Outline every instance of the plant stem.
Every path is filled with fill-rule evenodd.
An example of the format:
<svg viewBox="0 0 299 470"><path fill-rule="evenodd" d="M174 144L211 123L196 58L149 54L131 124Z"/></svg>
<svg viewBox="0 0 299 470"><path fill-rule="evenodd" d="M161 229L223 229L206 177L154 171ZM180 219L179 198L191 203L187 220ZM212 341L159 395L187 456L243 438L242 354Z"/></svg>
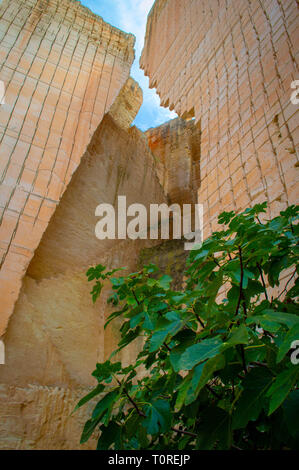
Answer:
<svg viewBox="0 0 299 470"><path fill-rule="evenodd" d="M124 391L127 397L130 402L134 407L138 415L144 418L146 418L146 415L140 409L137 404L134 400L129 394L125 388L124 387ZM171 430L177 433L191 436L192 437L197 437L197 435L191 432L184 430L177 429L173 427L171 427ZM116 380L121 387L121 382L119 381L117 377L115 377Z"/></svg>
<svg viewBox="0 0 299 470"><path fill-rule="evenodd" d="M241 274L240 285L239 296L235 315L237 315L239 310L239 309L243 294L243 284L244 272L243 263L241 246L239 244L238 251L239 249L240 266Z"/></svg>
<svg viewBox="0 0 299 470"><path fill-rule="evenodd" d="M288 285L295 275L297 271L296 267L295 270L287 282L284 289L283 290L278 296L277 298L278 300L285 291L286 293L287 287Z"/></svg>
<svg viewBox="0 0 299 470"><path fill-rule="evenodd" d="M200 318L199 315L194 312L194 309L193 311L198 321L204 330L205 326L203 322Z"/></svg>
<svg viewBox="0 0 299 470"><path fill-rule="evenodd" d="M256 366L263 367L269 369L266 363L256 362L258 361L252 361L252 362L251 364Z"/></svg>
<svg viewBox="0 0 299 470"><path fill-rule="evenodd" d="M131 396L130 396L125 387L124 388L124 392L128 399L134 407L139 416L146 417L146 415L141 411L136 403ZM121 386L122 385L118 378L114 375L115 378L119 386Z"/></svg>
<svg viewBox="0 0 299 470"><path fill-rule="evenodd" d="M138 300L134 290L132 288L132 292L136 301L139 306L140 304L140 302Z"/></svg>
<svg viewBox="0 0 299 470"><path fill-rule="evenodd" d="M206 383L206 388L218 399L222 398L221 397L221 396L217 394L218 393L214 391L212 387L207 384Z"/></svg>
<svg viewBox="0 0 299 470"><path fill-rule="evenodd" d="M125 388L124 387L124 391L126 395L126 396L130 402L134 407L139 416L143 417L141 418L146 418L146 415L140 409L137 404L129 394ZM179 434L186 434L187 436L196 437L197 437L197 434L193 434L195 433L189 431L185 431L181 429L177 429L172 427L171 430L178 433ZM121 385L120 381L119 381L116 376L116 379L119 385Z"/></svg>
<svg viewBox="0 0 299 470"><path fill-rule="evenodd" d="M196 437L198 436L194 433L188 431L177 429L173 427L171 427L171 430L177 433L187 435L192 437Z"/></svg>
<svg viewBox="0 0 299 470"><path fill-rule="evenodd" d="M247 369L246 365L245 356L244 345L241 344L240 347L242 361L244 373L247 374Z"/></svg>
<svg viewBox="0 0 299 470"><path fill-rule="evenodd" d="M257 263L257 267L260 273L261 278L264 290L266 300L269 300L268 297L265 281L263 276L263 272L261 267L259 263Z"/></svg>

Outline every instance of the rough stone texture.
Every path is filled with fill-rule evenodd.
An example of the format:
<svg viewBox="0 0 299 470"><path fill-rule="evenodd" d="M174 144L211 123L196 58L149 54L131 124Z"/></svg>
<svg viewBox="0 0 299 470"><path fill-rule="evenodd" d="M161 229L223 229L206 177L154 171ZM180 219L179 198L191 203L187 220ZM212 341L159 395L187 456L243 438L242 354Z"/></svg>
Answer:
<svg viewBox="0 0 299 470"><path fill-rule="evenodd" d="M141 270L144 265L152 263L156 264L159 269L159 273L156 275L167 274L173 278L172 287L173 289L178 290L182 289L184 278L184 274L186 270L186 263L189 252L184 249L184 242L180 240L168 240L155 246L143 248L140 252L138 260L138 266Z"/></svg>
<svg viewBox="0 0 299 470"><path fill-rule="evenodd" d="M142 91L138 84L130 77L125 84L119 94L116 100L111 107L109 114L119 126L125 129L129 128L134 120L142 104L143 100L143 96Z"/></svg>
<svg viewBox="0 0 299 470"><path fill-rule="evenodd" d="M86 410L78 410L73 416L71 413L81 397L87 393L87 389L73 390L56 387L50 387L33 385L26 387L6 385L2 384L0 388L0 413L1 417L0 434L1 450L15 450L50 450L54 449L65 450L71 450L76 449L87 450L96 448L96 438L92 437L88 443L80 445L78 441L78 437L82 431L86 418ZM86 407L90 411L95 403L91 402Z"/></svg>
<svg viewBox="0 0 299 470"><path fill-rule="evenodd" d="M201 137L200 126L195 124L194 120L186 121L179 118L170 121L156 128L150 129L145 133L148 139L149 146L157 160L157 174L170 203L187 204L193 204L197 202L197 194L200 183L200 145Z"/></svg>
<svg viewBox="0 0 299 470"><path fill-rule="evenodd" d="M118 343L119 334L117 320L104 332L104 323L112 308L107 306L106 300L111 293L110 285L105 287L98 302L93 305L90 294L91 286L87 281L85 273L90 266L101 263L110 267L125 266L131 272L136 270L139 250L153 244L149 240L98 240L95 235L95 226L98 219L95 215L96 206L101 203L116 203L117 195L127 195L127 205L138 202L144 204L148 209L149 204L166 202L165 195L156 175L155 162L144 135L134 127L126 130L120 127L108 113L94 135L46 230L24 278L22 290L4 338L6 353L6 364L0 367L3 409L10 409L4 421L0 420L0 448L22 448L49 449L78 448L83 421L87 418L90 407L70 418L69 414L79 396L83 396L87 388L96 384L91 375L96 363L107 359ZM135 103L131 110L132 115L138 111L140 104L135 101L136 86L130 78L126 100L122 94L118 102L119 121L123 124L127 118L127 103ZM137 340L133 347L117 357L126 365L132 361L140 345ZM87 447L95 448L93 440Z"/></svg>
<svg viewBox="0 0 299 470"><path fill-rule="evenodd" d="M134 37L110 26L75 0L4 0L0 7L0 78L5 84L6 91L5 104L0 107L0 173L1 177L0 202L0 299L0 338L3 334L19 292L22 278L55 209L94 132L128 78L131 65L134 58Z"/></svg>
<svg viewBox="0 0 299 470"><path fill-rule="evenodd" d="M269 216L274 216L288 204L298 203L298 155L299 131L298 106L291 103L291 82L298 78L299 9L297 0L157 0L149 15L145 45L140 64L150 78L150 85L157 88L163 104L175 110L182 117L195 117L196 122L201 122L201 184L199 192L199 202L204 203L205 236L217 228L217 216L221 211L235 209L239 210L267 199L269 203Z"/></svg>

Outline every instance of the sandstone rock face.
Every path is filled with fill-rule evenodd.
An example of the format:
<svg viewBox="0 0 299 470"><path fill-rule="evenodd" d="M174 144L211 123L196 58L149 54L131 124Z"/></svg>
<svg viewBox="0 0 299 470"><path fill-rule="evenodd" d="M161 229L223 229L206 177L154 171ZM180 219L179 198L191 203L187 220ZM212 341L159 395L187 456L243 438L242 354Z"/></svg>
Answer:
<svg viewBox="0 0 299 470"><path fill-rule="evenodd" d="M106 302L111 293L110 284L104 288L97 303L93 304L90 296L91 286L87 281L85 273L90 266L100 263L112 268L124 266L131 272L136 270L139 250L153 244L150 240L98 240L95 235L95 225L99 219L95 215L95 208L101 203L117 204L117 195L127 195L127 205L138 202L148 207L150 203L166 203L165 195L156 175L155 162L144 135L134 127L126 130L119 126L108 113L94 135L46 230L31 262L23 282L22 290L4 338L6 354L6 364L0 367L0 400L6 420L0 420L0 448L69 449L81 448L79 443L84 421L88 416L90 406L71 416L71 412L77 402L96 381L90 376L97 362L106 360L117 345L119 336L117 321L104 331L104 323L111 311ZM127 90L133 95L118 99L118 117L122 125L128 118L127 103L135 103L137 86L130 78ZM140 344L137 340L132 347L117 358L127 365L133 361ZM84 448L96 448L92 440ZM137 112L138 105L132 106L130 112Z"/></svg>
<svg viewBox="0 0 299 470"><path fill-rule="evenodd" d="M134 79L130 77L125 84L119 94L116 100L113 104L109 112L110 115L119 126L125 129L129 128L137 115L143 101L143 97L142 90Z"/></svg>
<svg viewBox="0 0 299 470"><path fill-rule="evenodd" d="M157 0L149 15L145 45L141 59L141 66L150 78L150 85L157 88L163 104L175 110L182 117L194 117L201 126L201 183L198 195L199 201L204 204L205 236L217 228L217 216L222 210L242 209L265 200L269 201L269 216L274 216L288 204L298 203L298 159L299 127L298 106L290 102L292 81L298 79L298 45L299 17L298 3L294 0L268 0L263 2L244 0Z"/></svg>
<svg viewBox="0 0 299 470"><path fill-rule="evenodd" d="M72 416L71 414L79 400L88 390L72 390L63 388L32 385L28 387L11 386L2 384L0 388L0 413L1 417L0 436L1 450L34 450L38 449L43 450L53 449L66 450L80 449L89 450L96 448L96 440L93 436L87 444L80 445L78 439L85 423L87 411L82 409ZM87 407L91 412L92 402Z"/></svg>
<svg viewBox="0 0 299 470"><path fill-rule="evenodd" d="M75 0L3 0L0 6L0 79L5 85L5 104L0 105L0 173L1 177L0 200L0 252L1 256L0 275L0 338L4 332L21 286L21 280L63 193L80 161L93 134L128 78L131 65L134 58L134 38L110 26Z"/></svg>
<svg viewBox="0 0 299 470"><path fill-rule="evenodd" d="M197 192L200 185L200 151L201 135L200 126L195 124L194 120L186 121L179 118L170 121L156 128L150 129L145 133L148 139L149 146L156 158L158 176L170 203L176 203L182 206L184 204L193 204L197 202Z"/></svg>
<svg viewBox="0 0 299 470"><path fill-rule="evenodd" d="M184 249L184 243L180 240L167 240L155 246L143 248L140 252L138 260L138 265L139 269L148 264L153 263L157 265L161 273L171 276L173 280L171 287L175 290L180 290L183 288L185 271L186 271L186 263L189 252Z"/></svg>

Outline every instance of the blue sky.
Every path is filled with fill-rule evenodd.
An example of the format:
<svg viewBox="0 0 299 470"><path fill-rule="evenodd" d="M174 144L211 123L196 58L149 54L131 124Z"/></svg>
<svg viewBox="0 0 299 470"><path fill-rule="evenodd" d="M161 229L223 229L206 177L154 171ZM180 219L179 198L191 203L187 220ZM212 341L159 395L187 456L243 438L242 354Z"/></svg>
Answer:
<svg viewBox="0 0 299 470"><path fill-rule="evenodd" d="M136 38L135 50L136 58L131 71L131 75L139 84L143 90L143 104L134 123L138 127L144 131L151 127L155 127L167 121L176 117L176 114L160 106L160 98L153 89L151 90L148 85L149 81L144 75L143 71L139 69L139 60L143 46L146 27L147 16L155 0L81 0L81 3L86 6L95 13L101 16L104 20L126 32L134 34Z"/></svg>

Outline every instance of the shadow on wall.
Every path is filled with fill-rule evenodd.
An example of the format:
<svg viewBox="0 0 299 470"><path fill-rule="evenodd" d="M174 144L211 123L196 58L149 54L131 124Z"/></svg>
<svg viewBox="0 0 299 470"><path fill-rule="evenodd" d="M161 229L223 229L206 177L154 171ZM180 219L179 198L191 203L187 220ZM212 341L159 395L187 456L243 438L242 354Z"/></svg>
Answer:
<svg viewBox="0 0 299 470"><path fill-rule="evenodd" d="M109 240L101 241L96 238L94 231L96 223L95 208L102 202L113 203L118 194L127 195L128 205L137 201L147 206L151 203L167 202L156 174L154 159L145 138L137 128L122 128L107 114L95 134L45 233L26 274L22 290L4 339L6 348L6 365L0 367L1 401L4 406L11 406L13 410L10 417L0 425L0 448L78 448L83 417L82 413L69 418L71 408L84 388L95 384L91 374L97 362L106 360L118 342L117 324L113 325L104 332L105 319L111 311L107 306L106 301L111 292L109 287L104 290L99 301L93 306L90 294L91 287L88 283L85 273L89 266L101 263L111 267L126 266L129 271L135 271L139 249L154 243L146 240ZM131 362L135 349L120 357L125 364ZM51 434L45 435L45 425ZM94 446L93 440L87 446ZM54 413L52 407L60 411ZM29 411L24 415L23 408ZM20 386L23 391L20 398Z"/></svg>

